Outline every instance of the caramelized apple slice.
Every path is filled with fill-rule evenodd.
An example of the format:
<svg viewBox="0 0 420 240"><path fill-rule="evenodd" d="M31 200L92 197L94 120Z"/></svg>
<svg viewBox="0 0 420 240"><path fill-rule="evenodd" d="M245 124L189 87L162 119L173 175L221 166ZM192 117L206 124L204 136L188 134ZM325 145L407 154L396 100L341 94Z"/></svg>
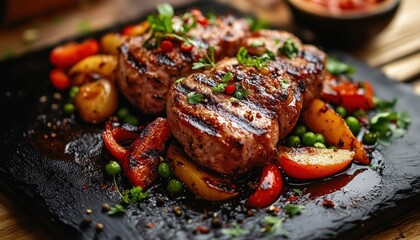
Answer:
<svg viewBox="0 0 420 240"><path fill-rule="evenodd" d="M344 170L352 161L354 154L354 152L342 149L330 149L309 147L297 148L290 148L280 146L278 150L277 160L285 174L296 179L310 179L321 178L331 176Z"/></svg>
<svg viewBox="0 0 420 240"><path fill-rule="evenodd" d="M235 188L235 185L227 178L223 178L212 174L202 169L196 164L189 160L181 149L175 144L171 144L168 150L167 157L172 164L173 169L174 173L178 179L182 181L194 194L206 200L213 201L221 201L229 199L239 195Z"/></svg>

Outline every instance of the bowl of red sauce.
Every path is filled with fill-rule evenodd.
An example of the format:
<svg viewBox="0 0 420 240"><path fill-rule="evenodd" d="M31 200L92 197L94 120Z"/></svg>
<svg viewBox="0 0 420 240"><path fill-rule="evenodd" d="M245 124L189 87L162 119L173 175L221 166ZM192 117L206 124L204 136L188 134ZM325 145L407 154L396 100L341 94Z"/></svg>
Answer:
<svg viewBox="0 0 420 240"><path fill-rule="evenodd" d="M299 26L314 33L316 39L334 46L344 47L343 48L359 46L367 42L379 34L390 23L398 9L401 1L399 0L286 0L289 6L297 24Z"/></svg>

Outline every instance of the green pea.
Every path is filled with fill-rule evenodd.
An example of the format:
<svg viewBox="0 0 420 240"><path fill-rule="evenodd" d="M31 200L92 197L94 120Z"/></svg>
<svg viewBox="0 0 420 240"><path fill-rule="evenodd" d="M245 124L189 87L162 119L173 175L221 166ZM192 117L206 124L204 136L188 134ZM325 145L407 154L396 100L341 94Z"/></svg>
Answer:
<svg viewBox="0 0 420 240"><path fill-rule="evenodd" d="M352 116L350 116L346 118L345 121L348 126L353 134L356 136L359 132L361 128L359 121L354 117Z"/></svg>
<svg viewBox="0 0 420 240"><path fill-rule="evenodd" d="M325 144L324 144L320 142L315 142L313 146L316 148L326 148Z"/></svg>
<svg viewBox="0 0 420 240"><path fill-rule="evenodd" d="M368 145L372 145L376 143L377 139L377 134L374 132L366 132L363 137L363 143Z"/></svg>
<svg viewBox="0 0 420 240"><path fill-rule="evenodd" d="M167 189L168 192L173 194L178 192L182 190L183 186L181 182L179 180L175 179L172 179L168 182Z"/></svg>
<svg viewBox="0 0 420 240"><path fill-rule="evenodd" d="M124 119L130 114L129 109L125 108L120 108L122 109L119 109L117 113L117 117L120 119Z"/></svg>
<svg viewBox="0 0 420 240"><path fill-rule="evenodd" d="M107 165L106 163L105 170L107 174L112 176L113 175L119 174L121 171L121 167L119 163L115 161L110 161Z"/></svg>
<svg viewBox="0 0 420 240"><path fill-rule="evenodd" d="M303 145L308 146L313 146L315 142L315 134L312 132L305 132L302 137L302 141Z"/></svg>
<svg viewBox="0 0 420 240"><path fill-rule="evenodd" d="M132 115L129 115L125 117L124 120L125 122L135 126L139 125L139 121L136 117Z"/></svg>
<svg viewBox="0 0 420 240"><path fill-rule="evenodd" d="M168 178L171 174L171 170L169 164L165 162L161 162L158 167L158 174L163 178Z"/></svg>
<svg viewBox="0 0 420 240"><path fill-rule="evenodd" d="M301 142L300 138L299 137L295 135L293 135L289 136L286 140L286 145L289 147L297 147Z"/></svg>
<svg viewBox="0 0 420 240"><path fill-rule="evenodd" d="M299 125L295 126L295 127L293 131L293 134L297 135L298 137L302 137L303 134L307 131L306 126L302 125Z"/></svg>
<svg viewBox="0 0 420 240"><path fill-rule="evenodd" d="M337 107L336 107L335 111L344 118L346 117L347 113L346 109L344 107L340 106L339 106Z"/></svg>
<svg viewBox="0 0 420 240"><path fill-rule="evenodd" d="M325 139L323 135L319 133L316 133L315 136L315 142L319 142L320 143L325 144Z"/></svg>
<svg viewBox="0 0 420 240"><path fill-rule="evenodd" d="M78 93L80 89L80 88L76 86L72 86L69 91L69 97L73 99L74 98L75 98Z"/></svg>
<svg viewBox="0 0 420 240"><path fill-rule="evenodd" d="M75 111L75 106L71 103L66 103L63 107L63 111L68 114L73 114Z"/></svg>

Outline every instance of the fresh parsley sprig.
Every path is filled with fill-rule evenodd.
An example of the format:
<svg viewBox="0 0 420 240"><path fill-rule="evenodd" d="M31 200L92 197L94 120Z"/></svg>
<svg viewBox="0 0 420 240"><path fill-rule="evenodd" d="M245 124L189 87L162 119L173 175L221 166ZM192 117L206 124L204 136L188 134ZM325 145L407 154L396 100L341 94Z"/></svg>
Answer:
<svg viewBox="0 0 420 240"><path fill-rule="evenodd" d="M193 104L194 105L199 103L203 101L203 94L194 92L194 91L187 93L188 102L189 104Z"/></svg>
<svg viewBox="0 0 420 240"><path fill-rule="evenodd" d="M305 206L293 204L286 204L284 207L285 212L289 215L292 216L294 216L300 214L305 208Z"/></svg>
<svg viewBox="0 0 420 240"><path fill-rule="evenodd" d="M245 19L249 26L250 31L253 32L263 29L267 28L269 27L269 23L261 19L255 19L248 17L246 18Z"/></svg>
<svg viewBox="0 0 420 240"><path fill-rule="evenodd" d="M204 51L204 57L200 58L199 61L194 63L192 69L196 70L197 69L208 67L213 67L215 66L214 49L215 48L211 47L208 49L208 53L207 51Z"/></svg>
<svg viewBox="0 0 420 240"><path fill-rule="evenodd" d="M243 64L252 67L256 67L257 69L261 69L264 67L266 67L269 60L273 60L275 57L274 53L268 50L262 55L260 56L248 56L248 52L245 47L241 47L238 51L237 55L237 59L240 64Z"/></svg>
<svg viewBox="0 0 420 240"><path fill-rule="evenodd" d="M226 86L227 86L227 82L228 82L233 78L233 74L230 72L228 72L222 77L221 82L217 84L217 85L212 88L212 92L216 94L217 94L224 91Z"/></svg>
<svg viewBox="0 0 420 240"><path fill-rule="evenodd" d="M299 49L297 43L290 38L288 38L278 50L279 53L284 55L291 59L295 58L299 52Z"/></svg>
<svg viewBox="0 0 420 240"><path fill-rule="evenodd" d="M283 223L284 219L282 218L277 217L273 216L265 216L264 219L266 226L265 228L270 232L274 234L280 234L286 237L288 236L288 232L285 231L283 227Z"/></svg>
<svg viewBox="0 0 420 240"><path fill-rule="evenodd" d="M354 74L356 71L356 69L352 66L343 62L340 61L334 58L329 57L326 62L326 70L330 73L336 75L345 74L349 75L350 74Z"/></svg>

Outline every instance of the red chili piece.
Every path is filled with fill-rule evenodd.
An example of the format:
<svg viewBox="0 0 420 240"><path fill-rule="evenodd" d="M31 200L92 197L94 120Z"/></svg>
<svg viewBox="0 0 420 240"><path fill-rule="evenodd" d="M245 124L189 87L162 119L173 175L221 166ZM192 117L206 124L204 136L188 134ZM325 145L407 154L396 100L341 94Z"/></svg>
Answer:
<svg viewBox="0 0 420 240"><path fill-rule="evenodd" d="M322 205L327 208L333 208L335 205L333 201L332 200L324 199Z"/></svg>
<svg viewBox="0 0 420 240"><path fill-rule="evenodd" d="M98 53L99 49L99 45L98 41L93 39L89 39L84 41L85 42L77 43L73 42L58 46L51 51L50 56L50 61L53 65L57 67L64 68L69 67L75 64L81 60L87 57Z"/></svg>
<svg viewBox="0 0 420 240"><path fill-rule="evenodd" d="M256 208L263 208L268 206L272 204L276 200L277 200L281 193L283 188L283 181L281 173L279 167L273 163L270 163L264 167L258 188L248 199L246 203L248 206Z"/></svg>
<svg viewBox="0 0 420 240"><path fill-rule="evenodd" d="M236 89L235 85L227 85L225 88L225 93L231 95L235 93Z"/></svg>
<svg viewBox="0 0 420 240"><path fill-rule="evenodd" d="M204 26L210 25L209 24L209 20L203 15L201 11L197 9L195 9L191 10L191 12L192 14L196 20L196 22Z"/></svg>
<svg viewBox="0 0 420 240"><path fill-rule="evenodd" d="M197 231L203 234L208 234L210 232L209 228L208 228L204 226L200 225L196 227Z"/></svg>
<svg viewBox="0 0 420 240"><path fill-rule="evenodd" d="M173 43L171 41L165 40L161 42L160 46L163 52L169 52L173 50Z"/></svg>

